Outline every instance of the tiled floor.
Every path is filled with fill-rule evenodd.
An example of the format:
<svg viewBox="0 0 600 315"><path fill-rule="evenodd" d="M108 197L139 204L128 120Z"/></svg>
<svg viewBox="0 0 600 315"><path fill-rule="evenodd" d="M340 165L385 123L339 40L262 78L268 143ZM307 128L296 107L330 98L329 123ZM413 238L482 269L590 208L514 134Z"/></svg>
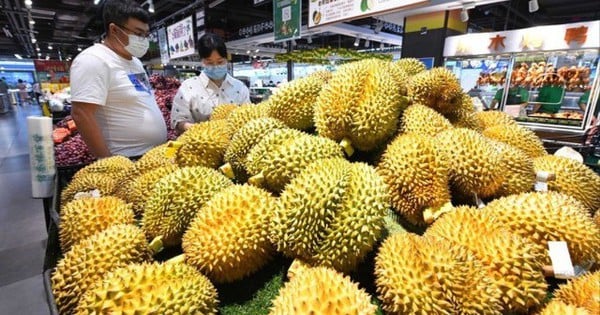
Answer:
<svg viewBox="0 0 600 315"><path fill-rule="evenodd" d="M44 218L42 200L31 198L31 190L27 138L26 117L30 115L40 115L40 110L38 106L28 106L24 107L13 107L13 111L6 114L0 114L0 314L50 314L44 290L42 271L45 246L47 237Z"/></svg>

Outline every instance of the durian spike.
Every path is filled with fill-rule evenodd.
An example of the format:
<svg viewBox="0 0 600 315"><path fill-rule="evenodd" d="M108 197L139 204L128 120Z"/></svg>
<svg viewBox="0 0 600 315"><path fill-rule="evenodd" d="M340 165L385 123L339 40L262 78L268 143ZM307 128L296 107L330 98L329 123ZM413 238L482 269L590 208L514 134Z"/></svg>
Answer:
<svg viewBox="0 0 600 315"><path fill-rule="evenodd" d="M423 213L424 221L428 224L432 224L440 216L445 213L452 211L454 208L451 202L448 202L438 208L433 208L431 207L424 210Z"/></svg>
<svg viewBox="0 0 600 315"><path fill-rule="evenodd" d="M340 145L348 157L352 156L354 152L354 148L352 146L351 140L348 138L344 138L340 143Z"/></svg>
<svg viewBox="0 0 600 315"><path fill-rule="evenodd" d="M169 264L175 264L184 263L185 261L185 254L181 254L169 259L164 263Z"/></svg>
<svg viewBox="0 0 600 315"><path fill-rule="evenodd" d="M179 149L182 145L182 142L176 141L169 141L166 148L165 153L165 157L167 158L171 158L175 157L176 154Z"/></svg>
<svg viewBox="0 0 600 315"><path fill-rule="evenodd" d="M220 171L227 177L231 179L234 179L235 176L231 165L230 163L226 163L219 167L219 171Z"/></svg>
<svg viewBox="0 0 600 315"><path fill-rule="evenodd" d="M152 250L153 254L156 254L162 251L164 247L162 239L162 236L158 236L152 240L148 246Z"/></svg>
<svg viewBox="0 0 600 315"><path fill-rule="evenodd" d="M248 183L252 185L257 187L261 187L264 182L265 179L263 174L262 172L258 174L249 178L248 181Z"/></svg>

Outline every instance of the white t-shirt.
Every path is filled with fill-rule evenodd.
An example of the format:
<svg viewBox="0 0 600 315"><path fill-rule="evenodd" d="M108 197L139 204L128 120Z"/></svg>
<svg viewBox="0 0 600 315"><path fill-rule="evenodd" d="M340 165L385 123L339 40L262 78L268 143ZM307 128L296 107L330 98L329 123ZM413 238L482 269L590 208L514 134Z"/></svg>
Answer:
<svg viewBox="0 0 600 315"><path fill-rule="evenodd" d="M73 102L82 102L100 105L96 113L96 118L108 147L113 155L138 156L167 140L167 132L166 125L151 89L148 78L139 59L135 58L128 60L121 57L103 44L96 44L81 52L73 61L70 72L71 98Z"/></svg>
<svg viewBox="0 0 600 315"><path fill-rule="evenodd" d="M180 87L173 100L171 112L171 125L174 129L179 122L187 122L194 123L208 120L215 106L228 103L237 104L250 103L249 91L244 83L232 77L228 73L220 88L215 84L203 73L198 76L184 81Z"/></svg>

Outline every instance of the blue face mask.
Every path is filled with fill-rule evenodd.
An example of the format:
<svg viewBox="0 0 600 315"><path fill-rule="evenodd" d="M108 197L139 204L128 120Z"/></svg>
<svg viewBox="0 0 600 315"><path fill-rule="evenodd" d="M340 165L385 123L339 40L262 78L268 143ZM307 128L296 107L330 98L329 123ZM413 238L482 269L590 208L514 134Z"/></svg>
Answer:
<svg viewBox="0 0 600 315"><path fill-rule="evenodd" d="M209 78L213 80L220 80L224 79L227 73L227 64L223 65L213 66L205 66L204 72L207 76Z"/></svg>

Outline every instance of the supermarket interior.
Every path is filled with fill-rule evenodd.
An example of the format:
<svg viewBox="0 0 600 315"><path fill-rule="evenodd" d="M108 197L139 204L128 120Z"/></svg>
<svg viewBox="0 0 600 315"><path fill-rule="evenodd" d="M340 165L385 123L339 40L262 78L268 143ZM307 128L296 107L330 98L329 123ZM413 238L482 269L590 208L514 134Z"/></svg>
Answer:
<svg viewBox="0 0 600 315"><path fill-rule="evenodd" d="M597 315L600 307L600 1L579 0L1 0L0 9L0 314L269 314L274 315L417 314L468 314Z"/></svg>

